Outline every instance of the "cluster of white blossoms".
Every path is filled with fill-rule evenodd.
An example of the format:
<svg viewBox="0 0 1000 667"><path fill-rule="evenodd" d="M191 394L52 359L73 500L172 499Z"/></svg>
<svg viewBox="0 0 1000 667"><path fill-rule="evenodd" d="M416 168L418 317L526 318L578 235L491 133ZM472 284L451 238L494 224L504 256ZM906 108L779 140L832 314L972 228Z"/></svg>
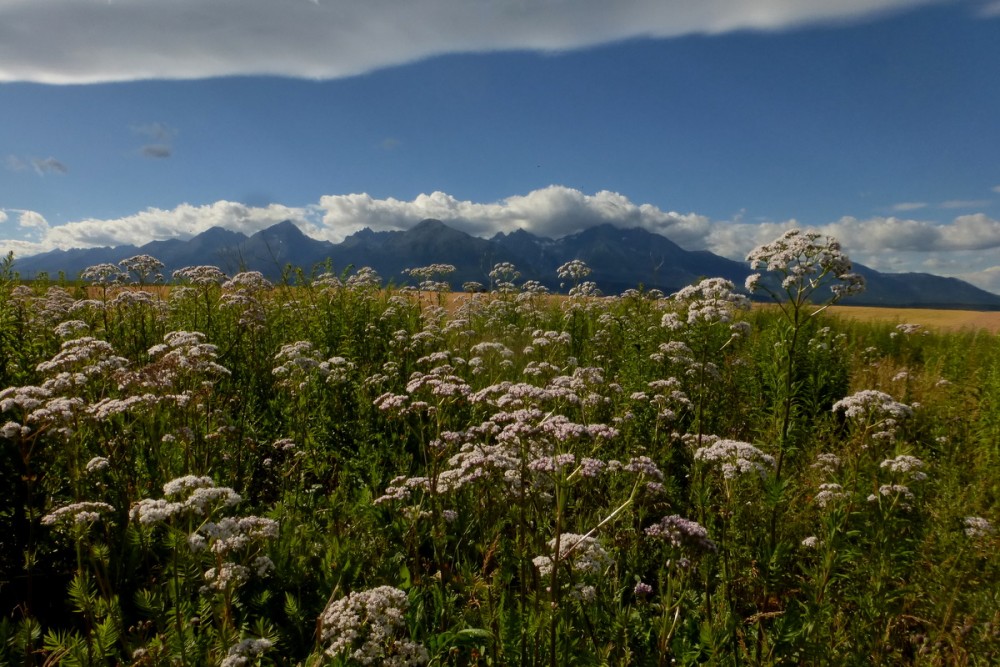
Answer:
<svg viewBox="0 0 1000 667"><path fill-rule="evenodd" d="M873 438L890 440L894 438L900 421L912 416L913 408L897 401L888 394L877 390L862 390L834 403L832 412L843 412L846 418L854 422L856 427L870 430Z"/></svg>
<svg viewBox="0 0 1000 667"><path fill-rule="evenodd" d="M167 482L163 487L165 498L156 499L150 498L139 500L130 510L130 517L143 525L152 525L170 520L178 516L191 515L202 517L207 516L217 509L233 507L241 501L241 497L230 487L216 487L211 477L187 475Z"/></svg>
<svg viewBox="0 0 1000 667"><path fill-rule="evenodd" d="M205 265L203 266L190 266L175 270L172 274L172 279L176 282L187 283L202 287L206 287L221 284L227 280L226 274L216 266Z"/></svg>
<svg viewBox="0 0 1000 667"><path fill-rule="evenodd" d="M399 589L387 585L368 590L352 592L345 597L331 602L320 616L320 641L326 646L325 653L332 658L340 658L366 665L382 665L386 667L400 667L425 664L430 658L425 647L415 642L408 636L405 615L408 605L406 593Z"/></svg>
<svg viewBox="0 0 1000 667"><path fill-rule="evenodd" d="M747 310L751 307L748 296L735 291L735 286L731 281L721 278L708 278L678 291L670 298L681 306L686 313L668 312L662 318L661 325L670 330L678 329L683 321L690 326L702 324L709 325L717 323L727 324L732 322L736 311Z"/></svg>
<svg viewBox="0 0 1000 667"><path fill-rule="evenodd" d="M610 565L613 560L595 537L571 533L562 533L558 539L559 561L577 575L601 575ZM553 538L547 542L549 554L535 557L533 563L543 577L547 577L552 574L557 540Z"/></svg>
<svg viewBox="0 0 1000 667"><path fill-rule="evenodd" d="M775 465L774 458L748 443L729 439L715 439L707 446L698 448L693 455L695 460L719 466L725 479L734 479L748 472L755 472L761 477L766 476Z"/></svg>
<svg viewBox="0 0 1000 667"><path fill-rule="evenodd" d="M142 254L119 261L119 265L127 274L131 273L135 274L139 283L143 284L151 280L155 282L162 281L163 277L159 270L164 268L164 263L154 257L147 254Z"/></svg>
<svg viewBox="0 0 1000 667"><path fill-rule="evenodd" d="M963 519L964 532L968 538L979 539L991 537L996 532L990 521L982 517L976 516L968 516Z"/></svg>
<svg viewBox="0 0 1000 667"><path fill-rule="evenodd" d="M852 265L837 240L814 232L791 229L774 241L756 248L746 256L752 270L763 270L775 273L781 278L780 289L794 301L800 302L828 281L829 276L834 280L829 286L833 301L863 291L865 284L864 277L852 272ZM762 279L761 274L755 272L746 279L745 287L750 292L764 290L776 296Z"/></svg>
<svg viewBox="0 0 1000 667"><path fill-rule="evenodd" d="M664 542L673 548L683 551L687 556L696 557L717 550L717 545L708 536L707 530L697 522L676 515L664 516L659 522L645 528L645 534L650 537Z"/></svg>
<svg viewBox="0 0 1000 667"><path fill-rule="evenodd" d="M348 288L357 291L373 290L381 288L382 280L378 273L372 267L362 267L347 279L346 286Z"/></svg>
<svg viewBox="0 0 1000 667"><path fill-rule="evenodd" d="M220 663L220 667L246 667L274 646L270 640L259 638L248 638L241 641L229 648L226 655Z"/></svg>
<svg viewBox="0 0 1000 667"><path fill-rule="evenodd" d="M85 501L70 504L57 509L42 517L41 524L65 529L72 527L86 527L100 520L106 515L111 514L115 511L113 506L105 502Z"/></svg>

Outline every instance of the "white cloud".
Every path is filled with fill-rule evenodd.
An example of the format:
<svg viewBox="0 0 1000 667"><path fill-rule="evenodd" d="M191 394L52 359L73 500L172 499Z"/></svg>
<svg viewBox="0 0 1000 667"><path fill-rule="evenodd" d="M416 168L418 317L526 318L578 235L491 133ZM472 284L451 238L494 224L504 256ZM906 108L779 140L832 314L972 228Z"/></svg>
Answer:
<svg viewBox="0 0 1000 667"><path fill-rule="evenodd" d="M21 213L21 226L35 228L44 234L31 247L35 253L58 248L89 247L124 245L141 245L156 240L175 238L186 239L216 226L251 234L288 219L305 224L306 210L273 204L267 207L250 207L243 204L225 201L219 201L212 204L201 206L183 204L171 210L152 208L122 218L106 220L92 219L71 222L57 226L24 223L27 212ZM13 249L9 240L0 242L0 246ZM21 247L20 254L29 255L27 247Z"/></svg>
<svg viewBox="0 0 1000 667"><path fill-rule="evenodd" d="M37 233L44 234L50 229L48 222L42 215L34 211L27 211L20 211L19 220L19 227L30 230Z"/></svg>
<svg viewBox="0 0 1000 667"><path fill-rule="evenodd" d="M928 206L928 204L924 202L903 202L894 205L891 207L893 211L899 212L903 212L922 209Z"/></svg>
<svg viewBox="0 0 1000 667"><path fill-rule="evenodd" d="M202 206L183 204L169 211L153 208L112 220L89 219L52 226L36 212L6 209L18 217L18 227L32 238L0 241L0 252L14 251L20 257L56 248L133 244L141 245L153 240L188 238L215 226L251 234L284 220L291 220L311 236L336 242L365 227L378 231L407 229L426 218L436 218L453 227L480 237L522 229L540 236L556 238L604 223L626 228L637 227L660 233L689 250L706 250L741 261L750 250L799 225L797 221L712 221L702 214L669 212L650 204L636 204L620 193L602 191L591 195L563 186L552 186L488 203L465 201L443 192L420 195L412 200L378 199L366 194L326 195L315 206L291 207L274 204L259 208L225 200ZM846 252L855 261L883 271L922 271L961 277L987 289L993 289L997 251L1000 246L1000 221L981 214L959 216L945 224L899 217L843 218L814 229L840 240Z"/></svg>
<svg viewBox="0 0 1000 667"><path fill-rule="evenodd" d="M8 155L6 158L6 165L9 170L14 171L20 171L33 170L39 175L44 175L48 173L56 173L63 174L68 172L68 167L59 160L53 157L43 158L30 157L24 158L14 155Z"/></svg>
<svg viewBox="0 0 1000 667"><path fill-rule="evenodd" d="M979 271L968 273L963 273L956 276L980 288L991 292L1000 293L1000 266L993 265Z"/></svg>
<svg viewBox="0 0 1000 667"><path fill-rule="evenodd" d="M994 1L982 7L979 11L980 16L988 18L1000 17L1000 1Z"/></svg>
<svg viewBox="0 0 1000 667"><path fill-rule="evenodd" d="M950 200L942 202L939 207L943 209L979 208L985 207L991 204L991 201L986 199L980 199L976 200Z"/></svg>
<svg viewBox="0 0 1000 667"><path fill-rule="evenodd" d="M420 195L410 202L392 198L380 200L366 194L332 195L322 197L318 206L323 212L322 224L309 228L309 233L336 242L365 227L380 231L405 229L426 218L435 218L475 236L490 236L498 232L510 232L521 229L543 237L560 237L603 223L626 227L642 227L665 235L682 245L701 244L709 228L709 220L704 216L663 211L651 205L637 205L618 193L603 191L590 195L562 186L551 186L522 195L509 197L494 203L478 203L460 200L443 192Z"/></svg>
<svg viewBox="0 0 1000 667"><path fill-rule="evenodd" d="M1 210L0 211L0 224L1 224L7 221L9 216L8 215L5 211Z"/></svg>
<svg viewBox="0 0 1000 667"><path fill-rule="evenodd" d="M996 193L1000 193L1000 185L998 185L991 188L991 191Z"/></svg>
<svg viewBox="0 0 1000 667"><path fill-rule="evenodd" d="M668 37L698 33L711 34L743 29L776 30L812 23L861 19L880 13L944 0L707 0L689 1L639 0L590 0L531 2L520 0L315 0L212 0L191 0L108 2L93 0L0 0L0 81L28 81L65 84L157 78L187 78L247 74L285 75L309 78L336 78L445 53L514 49L565 50L634 37Z"/></svg>

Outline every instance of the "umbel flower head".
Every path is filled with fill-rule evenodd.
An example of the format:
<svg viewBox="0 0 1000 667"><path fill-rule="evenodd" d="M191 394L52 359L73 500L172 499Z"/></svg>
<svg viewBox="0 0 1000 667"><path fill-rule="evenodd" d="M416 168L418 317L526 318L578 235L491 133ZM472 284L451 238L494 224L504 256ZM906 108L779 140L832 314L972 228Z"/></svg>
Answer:
<svg viewBox="0 0 1000 667"><path fill-rule="evenodd" d="M427 663L429 656L425 647L409 639L405 621L405 613L408 606L407 595L401 590L387 585L368 590L352 592L346 597L331 602L320 617L320 639L326 645L325 653L332 658L341 657L360 664L376 664L390 666L417 665Z"/></svg>
<svg viewBox="0 0 1000 667"><path fill-rule="evenodd" d="M834 302L846 296L859 293L864 290L865 282L863 277L852 271L852 264L836 239L813 232L791 229L776 240L753 249L746 258L753 270L762 270L774 273L781 278L780 290L771 290L758 272L748 277L745 286L749 292L766 291L780 302L779 293L799 304L808 300L813 293L824 284L828 284L832 295L828 302Z"/></svg>

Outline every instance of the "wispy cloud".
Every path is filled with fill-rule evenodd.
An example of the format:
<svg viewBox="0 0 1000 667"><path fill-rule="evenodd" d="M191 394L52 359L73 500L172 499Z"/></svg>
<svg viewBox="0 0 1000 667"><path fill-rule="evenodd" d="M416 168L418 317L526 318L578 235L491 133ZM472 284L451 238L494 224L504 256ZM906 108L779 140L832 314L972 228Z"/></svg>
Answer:
<svg viewBox="0 0 1000 667"><path fill-rule="evenodd" d="M917 210L927 207L929 205L924 202L903 202L895 204L891 207L892 210L898 212L903 212Z"/></svg>
<svg viewBox="0 0 1000 667"><path fill-rule="evenodd" d="M169 158L172 154L172 147L164 144L149 144L141 147L140 149L140 153L143 157L159 159Z"/></svg>
<svg viewBox="0 0 1000 667"><path fill-rule="evenodd" d="M257 0L172 0L168 2L81 2L77 0L48 0L44 2L0 0L0 81L31 81L62 84L161 78L195 78L249 74L282 75L310 78L338 78L445 53L514 49L567 50L639 36L666 37L700 33L713 34L745 29L776 30L830 21L856 20L877 14L944 0L811 0L803 3L784 0L701 0L694 2L579 0L572 2L526 2L522 0L410 0L400 3L325 0L321 2Z"/></svg>
<svg viewBox="0 0 1000 667"><path fill-rule="evenodd" d="M0 210L0 224L5 223L9 218L8 214L4 210Z"/></svg>
<svg viewBox="0 0 1000 667"><path fill-rule="evenodd" d="M54 174L64 174L68 172L68 167L61 161L53 157L44 158L28 157L22 157L14 155L8 155L5 162L8 169L14 171L25 171L32 170L39 175Z"/></svg>
<svg viewBox="0 0 1000 667"><path fill-rule="evenodd" d="M985 199L978 199L976 200L950 200L942 202L938 207L944 209L981 208L990 205L992 201Z"/></svg>
<svg viewBox="0 0 1000 667"><path fill-rule="evenodd" d="M177 130L160 121L146 124L132 126L133 133L146 137L151 141L139 148L139 153L144 157L155 159L163 159L171 157L173 152L172 143L177 134Z"/></svg>

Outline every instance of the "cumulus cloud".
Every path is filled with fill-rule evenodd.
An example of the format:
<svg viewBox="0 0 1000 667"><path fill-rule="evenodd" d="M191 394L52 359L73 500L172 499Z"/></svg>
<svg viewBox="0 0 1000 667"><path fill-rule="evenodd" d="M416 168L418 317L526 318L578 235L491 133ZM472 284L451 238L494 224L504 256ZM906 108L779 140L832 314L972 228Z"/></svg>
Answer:
<svg viewBox="0 0 1000 667"><path fill-rule="evenodd" d="M619 193L604 191L591 195L564 186L550 186L524 195L512 196L490 204L464 201L442 192L420 195L410 202L393 198L376 199L366 194L332 195L322 197L318 205L323 214L321 224L310 227L309 232L318 237L338 241L365 227L380 231L406 229L427 218L434 218L475 236L490 236L498 232L511 232L521 229L543 237L557 238L603 223L608 223L623 227L642 227L668 236L679 244L699 244L708 232L709 220L704 216L663 211L649 204L637 205Z"/></svg>
<svg viewBox="0 0 1000 667"><path fill-rule="evenodd" d="M38 223L24 224L26 212L21 214L21 227L29 227L44 233L32 247L35 253L55 249L126 245L142 245L151 241L175 238L187 239L216 226L251 234L285 220L292 220L304 225L306 210L273 204L266 207L251 207L240 203L219 201L212 204L200 206L184 204L170 210L150 208L130 216L110 220L87 219L54 226ZM0 242L0 246L13 249L9 240ZM29 254L23 246L20 254Z"/></svg>
<svg viewBox="0 0 1000 667"><path fill-rule="evenodd" d="M42 215L34 211L26 211L20 212L19 218L19 227L34 232L43 234L50 229L48 222Z"/></svg>
<svg viewBox="0 0 1000 667"><path fill-rule="evenodd" d="M99 2L95 0L48 0L44 2L0 0L0 82L86 83L156 78L199 78L228 75L261 74L316 78L338 78L445 53L515 49L566 50L634 37L669 37L698 33L713 34L742 29L775 30L827 21L859 20L875 14L944 0L701 0L694 2L651 0L591 0L532 2L521 0L472 1L468 0L316 0L212 0L172 0L168 2Z"/></svg>
<svg viewBox="0 0 1000 667"><path fill-rule="evenodd" d="M8 215L5 211L1 210L0 211L0 224L1 224L7 221L9 216Z"/></svg>
<svg viewBox="0 0 1000 667"><path fill-rule="evenodd" d="M1000 293L1000 266L993 265L976 272L958 274L957 277L985 290L996 293Z"/></svg>
<svg viewBox="0 0 1000 667"><path fill-rule="evenodd" d="M256 206L226 201L200 206L184 204L170 210L152 208L113 220L89 219L51 226L41 215L30 211L6 210L17 215L19 230L31 238L0 241L0 250L24 256L56 248L87 247L130 244L141 245L154 240L189 238L215 226L251 234L285 220L291 220L312 237L337 242L366 227L376 231L406 230L426 218L436 218L457 229L482 237L519 230L554 239L603 223L625 228L639 227L666 236L688 250L706 250L741 261L751 249L801 225L794 219L782 221L711 220L702 214L669 212L651 204L637 204L618 192L602 191L590 195L571 188L556 185L486 203L462 200L441 191L421 195L411 200L379 199L366 194L326 195L315 206L291 207L275 204ZM922 271L961 277L983 288L996 291L996 257L1000 242L1000 221L981 213L959 216L945 223L892 216L846 217L812 229L838 239L853 260L881 271Z"/></svg>

